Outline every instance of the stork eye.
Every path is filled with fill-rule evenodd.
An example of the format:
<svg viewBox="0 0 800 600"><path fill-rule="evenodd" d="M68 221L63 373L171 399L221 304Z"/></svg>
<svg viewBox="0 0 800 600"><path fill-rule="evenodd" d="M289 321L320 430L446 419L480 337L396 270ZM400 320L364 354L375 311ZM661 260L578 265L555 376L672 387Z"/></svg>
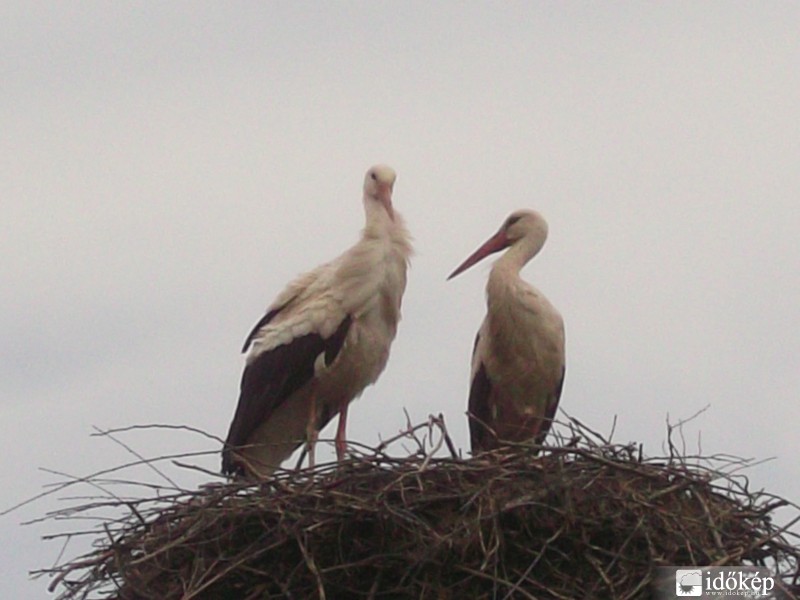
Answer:
<svg viewBox="0 0 800 600"><path fill-rule="evenodd" d="M371 179L374 181L378 180L377 179L376 173L372 172L370 175Z"/></svg>
<svg viewBox="0 0 800 600"><path fill-rule="evenodd" d="M510 227L520 220L521 216L512 216L507 219L505 226L505 228L509 228Z"/></svg>

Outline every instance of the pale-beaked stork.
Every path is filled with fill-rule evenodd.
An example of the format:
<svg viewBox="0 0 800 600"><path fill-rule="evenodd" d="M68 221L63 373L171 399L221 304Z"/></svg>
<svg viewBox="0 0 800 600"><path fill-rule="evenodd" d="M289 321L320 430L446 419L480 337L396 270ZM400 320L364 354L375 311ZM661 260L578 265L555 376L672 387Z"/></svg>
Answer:
<svg viewBox="0 0 800 600"><path fill-rule="evenodd" d="M543 442L554 418L561 393L565 374L565 337L562 316L541 292L521 279L519 274L522 267L542 249L548 234L548 225L539 213L529 210L520 210L511 214L496 233L458 267L447 279L451 279L492 253L508 248L507 252L493 264L486 289L488 311L477 335L473 351L470 389L468 405L471 447L473 454L494 449L506 442Z"/></svg>
<svg viewBox="0 0 800 600"><path fill-rule="evenodd" d="M341 461L346 451L345 433L348 405L369 385L375 382L385 367L400 317L401 301L406 285L406 271L412 251L410 237L402 217L392 206L392 196L396 175L393 169L384 165L375 165L367 171L362 195L367 221L359 241L336 259L296 278L274 301L246 339L242 352L249 350L241 382L239 400L223 451L222 473L258 479L267 477L305 441L309 445L311 465L317 433L336 415L340 415L335 440L337 456Z"/></svg>

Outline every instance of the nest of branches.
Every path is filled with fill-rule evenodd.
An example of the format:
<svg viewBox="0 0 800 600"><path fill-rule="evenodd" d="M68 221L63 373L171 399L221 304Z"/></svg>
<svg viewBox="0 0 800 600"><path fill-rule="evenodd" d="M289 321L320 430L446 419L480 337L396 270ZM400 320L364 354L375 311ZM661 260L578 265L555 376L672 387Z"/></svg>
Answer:
<svg viewBox="0 0 800 600"><path fill-rule="evenodd" d="M553 447L523 445L469 459L458 457L441 418L432 418L375 449L354 452L348 460L311 469L281 472L268 482L218 484L147 498L106 502L120 509L122 516L103 524L91 553L44 571L52 576L61 598L170 599L210 598L217 599L364 599L650 598L660 565L760 565L776 577L776 588L794 599L800 588L800 552L789 529L798 519L781 528L772 522L775 509L790 503L767 494L748 490L746 478L736 474L743 462L729 457L681 457L670 442L666 457L646 459L636 445L613 444L574 421ZM407 452L402 458L390 456L389 448L401 444Z"/></svg>

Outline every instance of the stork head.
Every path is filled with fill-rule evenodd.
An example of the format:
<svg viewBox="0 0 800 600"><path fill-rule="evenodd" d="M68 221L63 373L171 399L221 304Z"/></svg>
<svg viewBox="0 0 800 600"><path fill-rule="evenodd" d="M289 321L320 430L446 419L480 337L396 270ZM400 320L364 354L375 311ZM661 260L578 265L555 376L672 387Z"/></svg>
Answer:
<svg viewBox="0 0 800 600"><path fill-rule="evenodd" d="M392 168L386 165L375 165L368 170L365 176L364 185L364 194L365 202L377 202L385 209L391 219L394 220L394 214L392 204L392 194L393 188L396 178L396 173Z"/></svg>
<svg viewBox="0 0 800 600"><path fill-rule="evenodd" d="M500 229L449 275L448 280L456 276L486 257L511 246L520 247L520 267L540 251L546 240L548 232L548 225L544 218L536 211L522 209L514 212L506 219Z"/></svg>

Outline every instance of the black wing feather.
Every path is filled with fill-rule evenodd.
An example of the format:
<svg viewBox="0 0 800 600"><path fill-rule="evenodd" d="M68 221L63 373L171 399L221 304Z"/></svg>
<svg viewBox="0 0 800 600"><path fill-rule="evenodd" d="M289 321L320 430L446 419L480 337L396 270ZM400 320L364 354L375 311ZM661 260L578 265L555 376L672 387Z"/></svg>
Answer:
<svg viewBox="0 0 800 600"><path fill-rule="evenodd" d="M491 411L489 399L491 392L491 382L486 372L485 366L481 364L472 381L469 396L468 411L471 448L473 454L493 448L496 444L496 437L490 428L491 424Z"/></svg>
<svg viewBox="0 0 800 600"><path fill-rule="evenodd" d="M535 439L535 443L540 445L543 444L554 420L562 391L565 377L565 367L562 367L562 371L560 379L554 391L553 396L549 399L544 418L538 434Z"/></svg>
<svg viewBox="0 0 800 600"><path fill-rule="evenodd" d="M250 436L288 397L312 379L315 371L315 362L320 354L324 354L326 365L331 365L341 351L352 321L351 315L347 315L334 333L327 339L316 333L307 334L259 355L243 371L239 401L223 450L223 473L230 474L238 470L231 452L238 446L246 445ZM260 327L267 323L277 311L270 311L248 337L247 347Z"/></svg>
<svg viewBox="0 0 800 600"><path fill-rule="evenodd" d="M285 305L269 311L261 318L248 335L242 348L241 352L243 353L247 351L260 329L271 321L286 305Z"/></svg>

